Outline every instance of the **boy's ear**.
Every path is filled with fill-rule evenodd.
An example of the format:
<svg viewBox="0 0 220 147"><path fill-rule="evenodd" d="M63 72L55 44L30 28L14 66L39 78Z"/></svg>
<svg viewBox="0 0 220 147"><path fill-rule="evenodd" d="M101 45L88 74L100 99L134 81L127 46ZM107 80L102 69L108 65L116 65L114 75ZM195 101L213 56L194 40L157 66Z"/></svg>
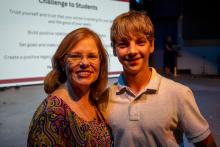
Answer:
<svg viewBox="0 0 220 147"><path fill-rule="evenodd" d="M114 46L114 45L111 41L111 46L113 49L113 55L116 56L117 56L116 49Z"/></svg>
<svg viewBox="0 0 220 147"><path fill-rule="evenodd" d="M117 56L116 50L113 46L113 55L116 56Z"/></svg>
<svg viewBox="0 0 220 147"><path fill-rule="evenodd" d="M150 47L150 53L153 53L154 51L154 41L153 39Z"/></svg>

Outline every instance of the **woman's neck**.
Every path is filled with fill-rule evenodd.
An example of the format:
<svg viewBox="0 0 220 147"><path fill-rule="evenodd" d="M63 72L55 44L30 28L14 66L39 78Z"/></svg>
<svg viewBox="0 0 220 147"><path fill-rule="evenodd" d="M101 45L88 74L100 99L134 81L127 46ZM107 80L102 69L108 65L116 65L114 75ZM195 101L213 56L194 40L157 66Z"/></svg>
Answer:
<svg viewBox="0 0 220 147"><path fill-rule="evenodd" d="M89 97L90 89L87 87L82 87L84 88L80 87L74 86L70 83L68 82L66 82L65 85L69 94L70 98L75 101L78 101L84 99L88 101L89 101Z"/></svg>
<svg viewBox="0 0 220 147"><path fill-rule="evenodd" d="M88 90L78 88L74 87L73 87L67 83L65 83L58 89L62 89L65 91L62 96L63 101L64 100L74 113L76 113L78 116L87 121L90 121L97 117L96 110L94 106L90 101L89 94L90 91Z"/></svg>

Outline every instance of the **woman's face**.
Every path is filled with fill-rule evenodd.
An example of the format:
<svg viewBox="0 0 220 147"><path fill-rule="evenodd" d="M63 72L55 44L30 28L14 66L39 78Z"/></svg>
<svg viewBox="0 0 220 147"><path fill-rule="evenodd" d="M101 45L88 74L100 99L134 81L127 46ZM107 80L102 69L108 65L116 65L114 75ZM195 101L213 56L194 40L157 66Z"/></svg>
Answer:
<svg viewBox="0 0 220 147"><path fill-rule="evenodd" d="M100 59L98 49L95 42L92 38L85 38L79 42L70 50L66 56L65 68L67 76L67 81L71 83L74 87L82 87L89 88L89 87L92 83L96 81L99 75L100 67Z"/></svg>

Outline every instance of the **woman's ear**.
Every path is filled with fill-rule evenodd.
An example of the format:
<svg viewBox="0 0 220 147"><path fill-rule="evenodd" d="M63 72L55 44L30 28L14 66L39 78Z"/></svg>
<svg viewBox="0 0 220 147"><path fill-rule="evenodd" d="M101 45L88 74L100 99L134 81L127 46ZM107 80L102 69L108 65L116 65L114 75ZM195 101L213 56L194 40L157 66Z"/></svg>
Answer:
<svg viewBox="0 0 220 147"><path fill-rule="evenodd" d="M62 72L66 70L65 69L66 64L65 60L61 60L63 61L60 61L60 64L59 62Z"/></svg>

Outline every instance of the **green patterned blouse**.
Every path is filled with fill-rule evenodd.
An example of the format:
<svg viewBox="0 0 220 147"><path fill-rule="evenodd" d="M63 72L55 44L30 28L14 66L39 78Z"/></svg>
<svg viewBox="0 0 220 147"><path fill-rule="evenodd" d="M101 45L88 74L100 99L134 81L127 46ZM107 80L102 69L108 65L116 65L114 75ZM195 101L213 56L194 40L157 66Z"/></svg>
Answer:
<svg viewBox="0 0 220 147"><path fill-rule="evenodd" d="M91 121L86 121L81 118L75 113L71 110L69 106L61 99L55 96L48 96L41 104L36 111L33 117L30 125L29 130L27 145L29 147L71 147L78 146L95 147L95 146L99 147L103 147L112 146L112 139L110 129L106 124L99 111L98 114L98 118Z"/></svg>

